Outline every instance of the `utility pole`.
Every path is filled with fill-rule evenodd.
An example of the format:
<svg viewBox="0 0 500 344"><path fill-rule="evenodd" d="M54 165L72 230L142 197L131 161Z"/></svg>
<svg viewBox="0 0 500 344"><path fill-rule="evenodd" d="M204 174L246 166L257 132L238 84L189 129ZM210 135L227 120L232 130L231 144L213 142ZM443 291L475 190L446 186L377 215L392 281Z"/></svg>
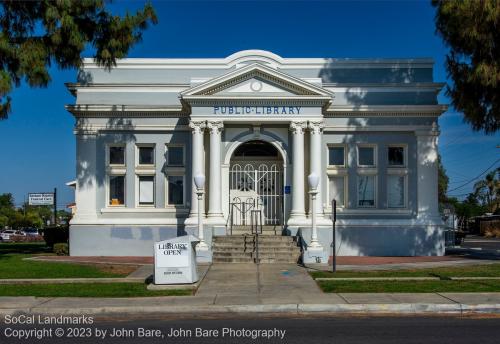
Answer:
<svg viewBox="0 0 500 344"><path fill-rule="evenodd" d="M337 205L336 203L336 199L332 199L332 222L333 226L332 229L333 229L332 234L332 252L333 250L332 257L332 272L335 273L337 269L336 254L336 209Z"/></svg>
<svg viewBox="0 0 500 344"><path fill-rule="evenodd" d="M56 227L57 223L57 188L54 188L53 206L54 208L54 224Z"/></svg>

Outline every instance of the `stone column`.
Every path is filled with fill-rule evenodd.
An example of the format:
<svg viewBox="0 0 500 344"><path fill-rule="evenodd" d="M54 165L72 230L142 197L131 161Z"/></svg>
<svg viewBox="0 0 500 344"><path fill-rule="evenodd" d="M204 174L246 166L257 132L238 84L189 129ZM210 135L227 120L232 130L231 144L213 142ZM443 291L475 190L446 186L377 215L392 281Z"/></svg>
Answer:
<svg viewBox="0 0 500 344"><path fill-rule="evenodd" d="M323 179L324 175L322 167L322 155L323 155L321 147L322 143L322 131L324 127L323 121L309 121L310 139L310 173L315 172L319 177L319 182L316 195L315 212L319 218L323 218L323 204L322 189ZM310 210L310 214L312 214L313 210L311 206Z"/></svg>
<svg viewBox="0 0 500 344"><path fill-rule="evenodd" d="M292 225L305 221L305 201L304 184L305 180L304 173L305 175L304 164L304 131L307 126L305 121L296 121L291 123L290 127L293 137L293 159L292 163L293 167L292 178L292 206L289 223L287 224Z"/></svg>
<svg viewBox="0 0 500 344"><path fill-rule="evenodd" d="M433 125L431 130L421 130L415 131L417 146L417 205L418 217L422 219L440 219L438 205L438 163L437 140L439 133L436 123Z"/></svg>
<svg viewBox="0 0 500 344"><path fill-rule="evenodd" d="M192 171L191 176L191 206L188 224L194 224L198 222L197 218L198 214L198 210L197 193L196 186L194 182L194 176L200 173L204 173L204 153L203 142L204 130L206 126L205 121L190 121L189 125L192 130L192 156L191 167ZM201 205L202 213L204 213L204 206L203 201Z"/></svg>
<svg viewBox="0 0 500 344"><path fill-rule="evenodd" d="M222 192L221 183L221 133L223 129L223 121L208 121L208 126L210 133L210 161L209 172L210 172L208 189L209 195L209 206L208 217L211 218L211 222L221 220L222 225L224 221L222 211L222 200L221 196Z"/></svg>

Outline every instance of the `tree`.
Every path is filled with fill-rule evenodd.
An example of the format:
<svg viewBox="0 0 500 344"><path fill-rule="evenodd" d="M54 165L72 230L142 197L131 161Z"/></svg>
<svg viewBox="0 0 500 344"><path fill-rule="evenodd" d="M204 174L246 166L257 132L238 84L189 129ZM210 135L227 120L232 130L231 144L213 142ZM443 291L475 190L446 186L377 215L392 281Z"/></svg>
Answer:
<svg viewBox="0 0 500 344"><path fill-rule="evenodd" d="M53 63L63 69L78 68L82 65L81 52L90 45L95 51L94 57L97 63L108 70L115 65L115 60L126 56L130 48L142 39L142 31L146 29L150 23L156 23L157 19L154 9L150 4L146 4L142 10L133 15L127 14L123 17L113 15L106 10L104 0L58 0L28 1L2 0L0 6L0 119L6 118L11 109L11 100L8 94L24 80L31 87L46 87L51 79L48 69Z"/></svg>
<svg viewBox="0 0 500 344"><path fill-rule="evenodd" d="M487 174L483 180L479 181L474 184L474 195L480 200L483 205L487 207L489 211L493 213L499 208L500 198L500 167Z"/></svg>
<svg viewBox="0 0 500 344"><path fill-rule="evenodd" d="M438 200L440 204L446 203L448 201L447 192L449 182L449 178L446 173L446 171L442 163L441 159L441 155L439 153L438 158Z"/></svg>
<svg viewBox="0 0 500 344"><path fill-rule="evenodd" d="M0 195L0 208L14 208L14 199L12 194L10 193L5 193Z"/></svg>
<svg viewBox="0 0 500 344"><path fill-rule="evenodd" d="M494 0L483 0L479 1L469 0L462 1L456 0L433 0L432 3L436 10L435 20L437 33L441 36L450 49L446 59L446 69L454 84L447 86L447 92L455 109L464 113L464 120L471 125L474 131L483 131L488 135L500 130L500 1Z"/></svg>

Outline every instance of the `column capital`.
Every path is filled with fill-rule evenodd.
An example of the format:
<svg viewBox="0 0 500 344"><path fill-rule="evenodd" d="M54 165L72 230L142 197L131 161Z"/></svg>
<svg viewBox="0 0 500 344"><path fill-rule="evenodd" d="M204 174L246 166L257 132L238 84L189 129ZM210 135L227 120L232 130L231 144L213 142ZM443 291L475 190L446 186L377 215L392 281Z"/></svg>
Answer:
<svg viewBox="0 0 500 344"><path fill-rule="evenodd" d="M207 126L209 129L211 134L217 134L223 131L224 126L222 121L209 121L207 122Z"/></svg>
<svg viewBox="0 0 500 344"><path fill-rule="evenodd" d="M307 122L305 121L294 121L290 123L290 130L291 130L293 134L303 134L305 129L307 128Z"/></svg>
<svg viewBox="0 0 500 344"><path fill-rule="evenodd" d="M320 134L325 126L324 121L320 120L318 121L309 121L308 126L309 130L314 134Z"/></svg>
<svg viewBox="0 0 500 344"><path fill-rule="evenodd" d="M206 121L195 121L191 120L189 124L190 129L191 128L193 133L200 133L204 131L202 130L206 128Z"/></svg>

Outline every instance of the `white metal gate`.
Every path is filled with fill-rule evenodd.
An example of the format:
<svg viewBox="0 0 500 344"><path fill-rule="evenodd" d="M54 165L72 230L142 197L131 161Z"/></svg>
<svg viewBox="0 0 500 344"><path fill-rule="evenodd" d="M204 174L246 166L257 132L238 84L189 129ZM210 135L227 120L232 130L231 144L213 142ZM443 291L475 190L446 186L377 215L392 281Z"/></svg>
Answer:
<svg viewBox="0 0 500 344"><path fill-rule="evenodd" d="M230 214L233 225L251 225L252 212L257 210L262 218L262 225L282 225L283 219L283 170L279 163L275 161L270 162L265 161L247 162L235 163L231 165L229 176L230 177L229 186Z"/></svg>

